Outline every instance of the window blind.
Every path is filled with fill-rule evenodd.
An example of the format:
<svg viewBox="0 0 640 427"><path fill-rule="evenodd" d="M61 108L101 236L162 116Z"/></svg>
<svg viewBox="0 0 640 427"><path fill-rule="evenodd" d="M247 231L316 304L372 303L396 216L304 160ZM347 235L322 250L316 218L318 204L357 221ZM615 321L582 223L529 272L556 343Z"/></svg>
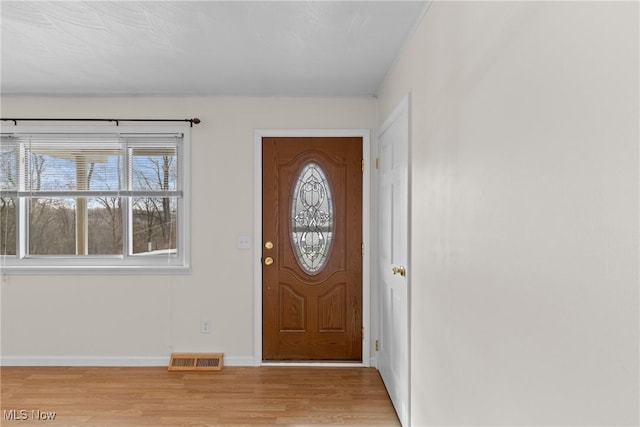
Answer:
<svg viewBox="0 0 640 427"><path fill-rule="evenodd" d="M182 172L178 166L183 134L104 134L1 134L0 157L0 190L4 197L25 197L29 198L52 197L106 197L110 196L135 197L182 197Z"/></svg>

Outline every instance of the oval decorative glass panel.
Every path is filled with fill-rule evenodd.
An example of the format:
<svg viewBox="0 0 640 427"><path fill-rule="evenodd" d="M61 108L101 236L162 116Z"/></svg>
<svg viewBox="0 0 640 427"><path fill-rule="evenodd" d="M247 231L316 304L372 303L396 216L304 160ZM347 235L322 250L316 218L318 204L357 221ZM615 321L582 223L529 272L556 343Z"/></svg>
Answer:
<svg viewBox="0 0 640 427"><path fill-rule="evenodd" d="M330 186L325 173L321 167L315 162L309 162L302 169L296 181L292 195L291 216L292 243L299 266L308 274L314 275L319 273L326 264L333 239L333 225L334 219L333 204Z"/></svg>

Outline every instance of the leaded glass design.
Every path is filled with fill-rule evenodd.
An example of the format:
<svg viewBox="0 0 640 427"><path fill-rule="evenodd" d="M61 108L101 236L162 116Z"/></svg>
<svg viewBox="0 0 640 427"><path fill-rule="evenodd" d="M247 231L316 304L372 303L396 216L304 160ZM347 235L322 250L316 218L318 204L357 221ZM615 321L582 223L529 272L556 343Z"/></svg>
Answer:
<svg viewBox="0 0 640 427"><path fill-rule="evenodd" d="M292 197L291 214L292 244L300 267L307 273L311 275L318 274L326 264L333 239L333 229L334 217L333 204L330 186L325 173L321 167L315 162L310 162L303 167L296 181Z"/></svg>

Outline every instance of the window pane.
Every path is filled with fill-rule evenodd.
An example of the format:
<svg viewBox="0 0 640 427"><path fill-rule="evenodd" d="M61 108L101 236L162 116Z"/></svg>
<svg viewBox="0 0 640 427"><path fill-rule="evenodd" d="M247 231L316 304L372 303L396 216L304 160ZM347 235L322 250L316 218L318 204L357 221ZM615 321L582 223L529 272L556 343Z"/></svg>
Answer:
<svg viewBox="0 0 640 427"><path fill-rule="evenodd" d="M123 216L122 207L122 199L119 197L102 197L88 199L88 255L122 255L123 242L122 237L122 220Z"/></svg>
<svg viewBox="0 0 640 427"><path fill-rule="evenodd" d="M161 198L142 197L138 198L132 198L133 222L133 230L132 238L133 242L132 249L132 254L153 253L176 253L177 203L178 199L174 197Z"/></svg>
<svg viewBox="0 0 640 427"><path fill-rule="evenodd" d="M326 264L333 239L333 202L329 183L323 170L318 164L311 162L304 167L297 179L292 195L291 216L292 242L299 265L305 272L311 275L318 274Z"/></svg>
<svg viewBox="0 0 640 427"><path fill-rule="evenodd" d="M121 189L123 168L122 163L123 147L119 143L72 141L68 142L62 141L33 142L28 147L27 155L28 163L28 173L26 177L25 188L32 191L62 191L85 190L106 190L115 191Z"/></svg>
<svg viewBox="0 0 640 427"><path fill-rule="evenodd" d="M29 255L76 255L76 226L78 199L74 198L41 198L30 200L29 213ZM104 198L87 198L88 242L88 255L122 255L122 216L121 199L116 197L106 197Z"/></svg>
<svg viewBox="0 0 640 427"><path fill-rule="evenodd" d="M150 147L146 148L136 148L131 150L132 174L132 190L137 191L161 191L166 190L173 191L177 189L177 175L178 177L176 151L176 147Z"/></svg>
<svg viewBox="0 0 640 427"><path fill-rule="evenodd" d="M16 198L10 198L0 197L0 255L16 255Z"/></svg>
<svg viewBox="0 0 640 427"><path fill-rule="evenodd" d="M76 233L76 200L72 198L35 198L29 200L29 255L76 255L76 243L75 239Z"/></svg>

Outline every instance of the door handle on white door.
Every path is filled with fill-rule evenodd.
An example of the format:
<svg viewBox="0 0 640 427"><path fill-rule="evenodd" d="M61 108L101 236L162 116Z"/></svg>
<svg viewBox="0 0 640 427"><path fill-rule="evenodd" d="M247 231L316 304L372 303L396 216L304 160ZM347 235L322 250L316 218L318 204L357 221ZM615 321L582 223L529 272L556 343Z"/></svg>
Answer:
<svg viewBox="0 0 640 427"><path fill-rule="evenodd" d="M400 267L393 266L392 269L394 275L397 274L399 274L404 277L406 276L406 271L405 267L400 266Z"/></svg>

